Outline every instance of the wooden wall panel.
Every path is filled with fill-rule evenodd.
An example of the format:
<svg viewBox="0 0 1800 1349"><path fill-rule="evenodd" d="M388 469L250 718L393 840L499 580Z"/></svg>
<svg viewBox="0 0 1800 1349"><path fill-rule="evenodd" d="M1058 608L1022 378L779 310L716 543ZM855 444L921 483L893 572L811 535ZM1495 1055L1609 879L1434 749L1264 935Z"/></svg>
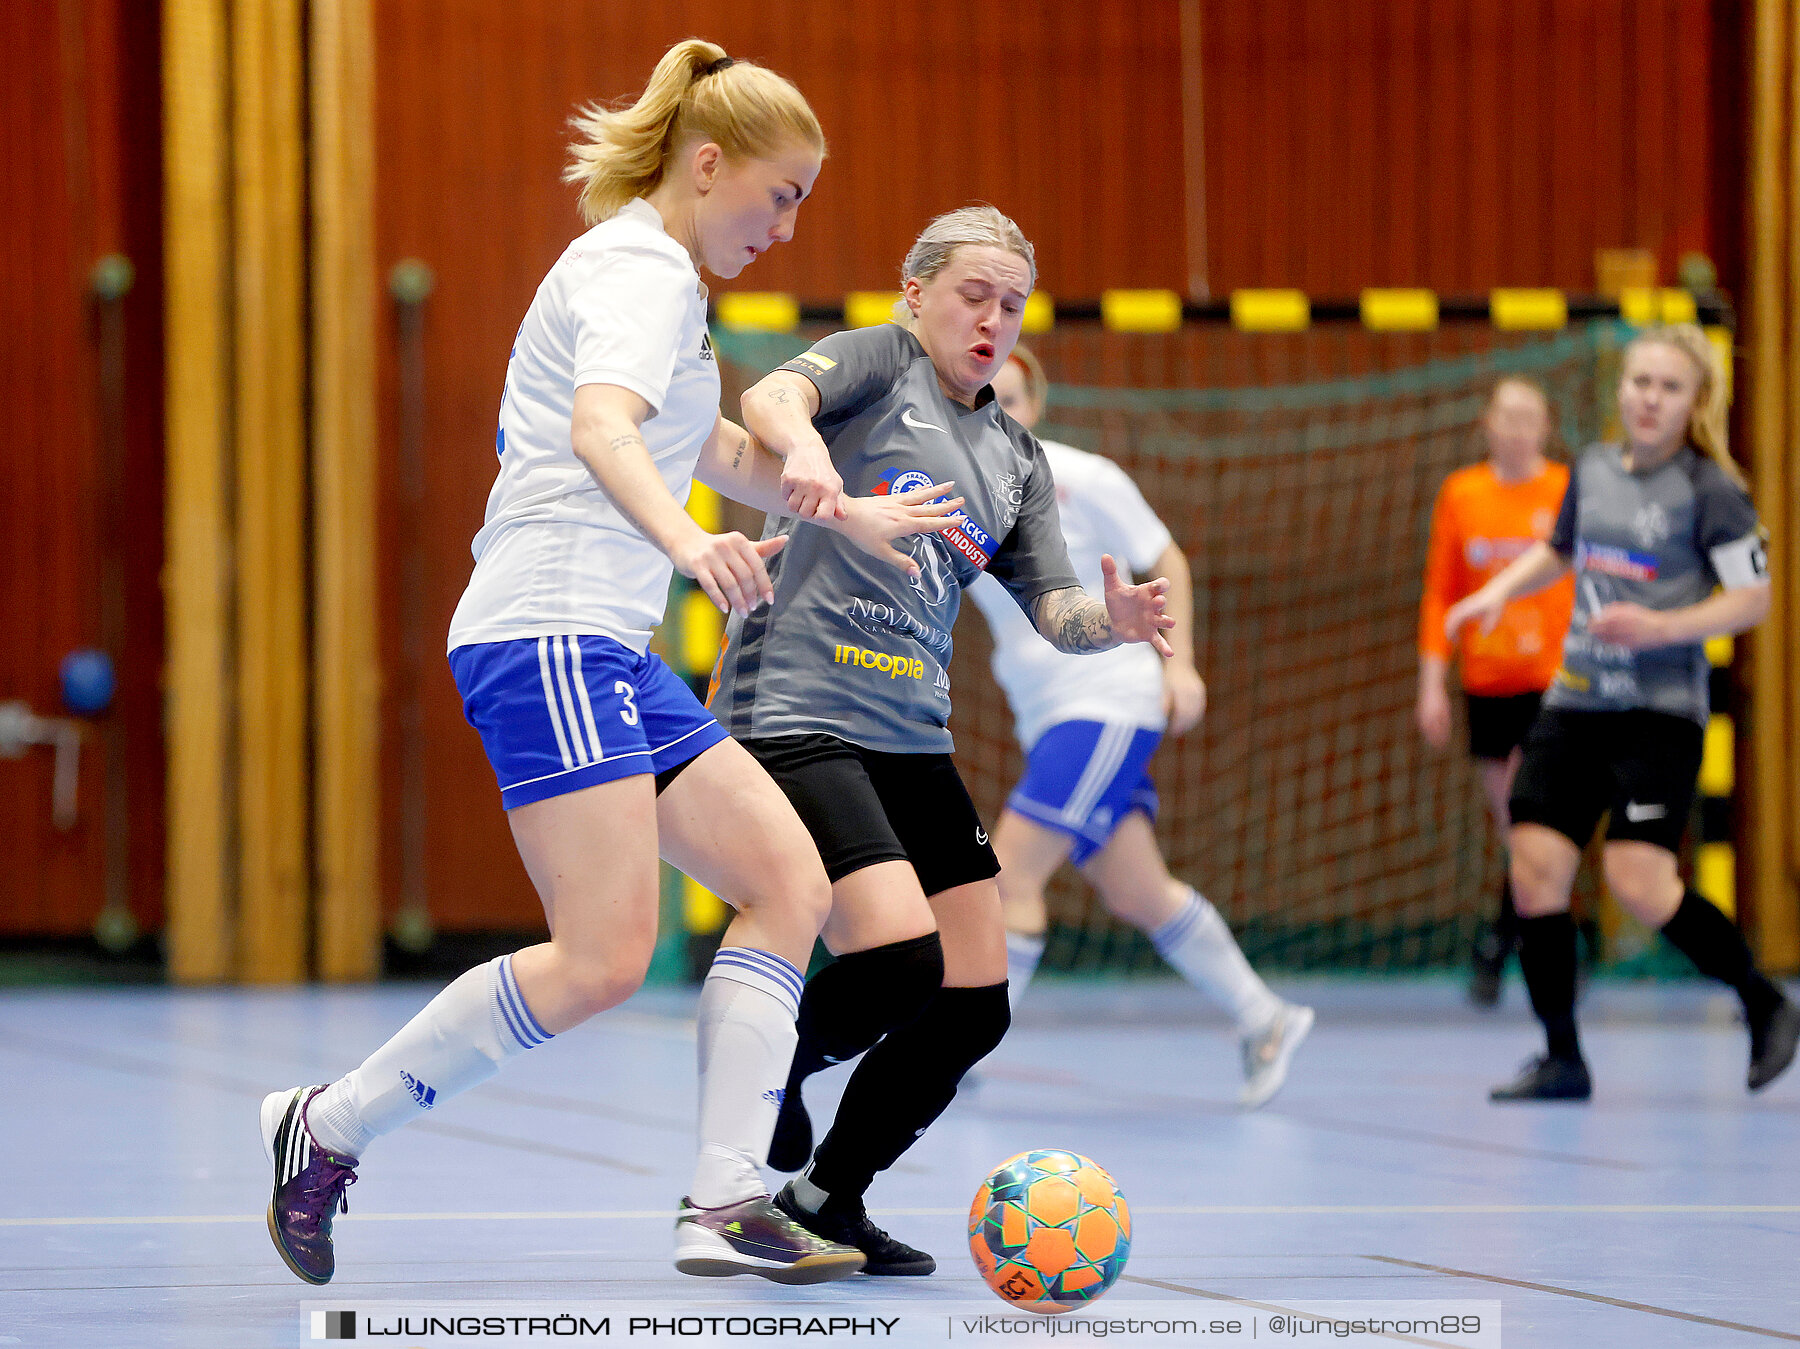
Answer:
<svg viewBox="0 0 1800 1349"><path fill-rule="evenodd" d="M383 301L381 366L386 688L422 688L431 904L444 927L508 926L538 921L477 740L463 722L441 649L399 650L400 606L420 605L427 631L442 633L469 572L468 548L493 477L493 422L510 339L542 274L581 226L560 178L568 113L582 100L632 97L669 43L697 34L794 77L821 116L832 154L793 241L731 284L833 302L848 290L892 287L905 247L929 214L977 199L1011 212L1037 244L1044 287L1057 296L1090 298L1106 287L1184 285L1186 238L1179 0L1059 1L1024 10L879 0L855 6L545 0L382 0L377 5L377 268L417 256L438 278L426 311L427 578L419 595L397 594L393 309ZM1724 0L1202 0L1206 273L1215 295L1242 286L1294 286L1340 296L1373 285L1423 285L1463 294L1502 284L1592 289L1595 247L1653 248L1669 281L1681 251L1711 252L1728 285L1738 278L1738 181L1716 167L1740 139L1736 40L1717 36L1737 12ZM386 893L396 894L398 801L384 788ZM396 782L396 708L384 708L385 783ZM1274 353L1261 377L1297 378L1291 359Z"/></svg>
<svg viewBox="0 0 1800 1349"><path fill-rule="evenodd" d="M1352 294L1367 285L1424 285L1448 292L1480 292L1498 284L1592 290L1596 247L1643 247L1658 254L1665 283L1672 283L1680 253L1700 249L1715 258L1728 282L1740 277L1742 215L1733 188L1715 173L1714 155L1740 156L1743 138L1736 5L1695 0L1290 0L1255 7L1211 0L1204 6L1209 264L1214 292L1245 286L1297 286L1317 294Z"/></svg>
<svg viewBox="0 0 1800 1349"><path fill-rule="evenodd" d="M140 924L160 923L162 762L158 684L162 637L158 588L161 559L160 208L156 7L92 0L87 3L0 6L0 124L8 128L7 172L0 174L0 215L8 222L0 247L0 405L7 407L8 427L0 452L0 679L0 699L26 699L41 715L61 712L57 665L69 650L100 644L96 320L87 292L88 270L103 253L122 251L137 265L137 283L124 302L126 338L126 470L131 507L114 544L124 565L126 618L112 719L127 746L131 905ZM51 752L35 748L21 761L0 760L0 818L7 822L7 864L0 868L0 934L75 934L89 929L102 899L104 754L97 734L83 748L78 826L64 834L51 824Z"/></svg>

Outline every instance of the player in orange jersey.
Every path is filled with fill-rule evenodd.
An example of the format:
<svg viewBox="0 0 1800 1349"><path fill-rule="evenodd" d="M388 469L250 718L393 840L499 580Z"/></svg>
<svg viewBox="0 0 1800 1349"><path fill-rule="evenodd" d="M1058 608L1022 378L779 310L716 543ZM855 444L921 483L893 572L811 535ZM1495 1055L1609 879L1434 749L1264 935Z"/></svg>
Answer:
<svg viewBox="0 0 1800 1349"><path fill-rule="evenodd" d="M1448 746L1452 727L1447 675L1454 654L1466 698L1469 742L1492 819L1502 841L1509 834L1508 798L1524 738L1538 711L1540 698L1556 670L1574 599L1570 578L1508 605L1494 630L1484 633L1474 624L1464 626L1455 652L1445 636L1444 616L1452 604L1481 587L1536 542L1548 538L1569 480L1568 466L1545 455L1555 429L1546 391L1530 379L1509 375L1494 386L1481 425L1488 456L1484 462L1454 471L1441 487L1434 508L1420 616L1417 722L1428 743L1440 750ZM1517 920L1509 880L1503 880L1499 916L1477 936L1469 998L1479 1006L1497 1002L1504 965L1517 943Z"/></svg>

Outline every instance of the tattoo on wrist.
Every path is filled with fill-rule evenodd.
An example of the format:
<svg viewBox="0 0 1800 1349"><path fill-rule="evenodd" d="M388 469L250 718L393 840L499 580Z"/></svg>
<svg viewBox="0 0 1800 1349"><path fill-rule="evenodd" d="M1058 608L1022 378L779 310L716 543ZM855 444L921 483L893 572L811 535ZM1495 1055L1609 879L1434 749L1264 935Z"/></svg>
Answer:
<svg viewBox="0 0 1800 1349"><path fill-rule="evenodd" d="M777 386L769 391L767 395L770 400L779 403L786 404L789 400L789 391L784 387Z"/></svg>
<svg viewBox="0 0 1800 1349"><path fill-rule="evenodd" d="M1038 631L1058 649L1069 653L1089 653L1110 649L1118 644L1106 607L1078 589L1066 589L1047 593L1034 603L1034 621Z"/></svg>

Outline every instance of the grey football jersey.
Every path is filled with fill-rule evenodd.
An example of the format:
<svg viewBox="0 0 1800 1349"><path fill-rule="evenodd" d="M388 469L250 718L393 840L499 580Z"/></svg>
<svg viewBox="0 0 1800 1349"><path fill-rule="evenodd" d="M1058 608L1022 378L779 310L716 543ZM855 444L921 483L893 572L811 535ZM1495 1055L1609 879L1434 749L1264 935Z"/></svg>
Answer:
<svg viewBox="0 0 1800 1349"><path fill-rule="evenodd" d="M1683 716L1704 724L1709 714L1708 662L1701 643L1633 650L1590 637L1588 622L1606 603L1625 602L1663 611L1686 607L1707 599L1724 571L1726 585L1746 584L1767 574L1756 512L1747 496L1709 459L1686 446L1657 468L1636 473L1625 468L1620 445L1598 444L1585 451L1573 473L1549 542L1564 557L1572 557L1576 580L1576 603L1559 670L1546 696L1547 706L1584 710L1644 709Z"/></svg>
<svg viewBox="0 0 1800 1349"><path fill-rule="evenodd" d="M786 534L789 544L769 562L775 602L729 621L708 704L723 726L739 739L822 732L880 752L949 752L951 635L964 587L988 571L1024 606L1046 592L1079 585L1062 539L1051 472L1037 440L1003 413L986 388L972 411L942 394L931 359L911 333L894 324L833 334L780 368L805 375L819 389L820 409L814 421L849 495L868 496L950 481L965 503L951 531L902 541L922 567L916 581L861 551L835 533L788 516L770 516L763 538Z"/></svg>

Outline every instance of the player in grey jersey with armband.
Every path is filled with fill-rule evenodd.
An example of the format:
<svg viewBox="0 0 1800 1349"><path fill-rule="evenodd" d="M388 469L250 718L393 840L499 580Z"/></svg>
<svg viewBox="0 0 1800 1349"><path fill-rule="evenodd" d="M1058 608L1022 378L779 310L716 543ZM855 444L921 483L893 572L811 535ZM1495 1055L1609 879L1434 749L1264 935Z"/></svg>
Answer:
<svg viewBox="0 0 1800 1349"><path fill-rule="evenodd" d="M1630 914L1660 931L1703 972L1734 987L1742 1001L1750 1036L1749 1090L1763 1089L1791 1063L1800 1033L1800 1010L1760 971L1736 926L1678 876L1677 851L1694 798L1708 709L1707 639L1746 631L1767 617L1771 591L1762 531L1741 475L1726 451L1726 371L1703 331L1688 323L1646 330L1627 345L1619 391L1623 442L1591 446L1576 465L1552 534L1445 615L1451 638L1469 621L1492 627L1506 602L1540 588L1574 567L1577 601L1559 669L1528 739L1511 798L1511 881L1520 917L1520 959L1534 1010L1546 1030L1546 1053L1490 1095L1495 1101L1588 1099L1592 1087L1574 1024L1575 932L1567 910L1580 853L1604 812L1611 811L1603 862L1608 886Z"/></svg>
<svg viewBox="0 0 1800 1349"><path fill-rule="evenodd" d="M1040 444L997 405L991 382L1014 348L1036 272L1030 243L1000 211L985 206L949 212L928 224L903 264L905 321L831 335L767 377L743 397L747 428L785 462L786 512L771 517L765 536L788 540L769 560L774 603L729 623L709 707L787 793L818 846L832 885L832 910L820 937L839 959L806 984L797 1047L768 1159L772 1168L807 1171L775 1196L782 1210L817 1234L861 1249L867 1274L928 1275L934 1259L890 1237L867 1220L862 1195L949 1104L964 1073L998 1044L1009 1023L1005 942L994 849L950 758L950 639L963 591L983 572L996 578L1044 637L1065 651L1099 652L1126 642L1148 642L1167 658L1166 579L1126 585L1106 558L1102 600L1082 590L1061 535L1051 474ZM830 530L796 528L845 493L878 496L931 488L959 506L944 532L902 541L914 564L909 578L871 557L818 543ZM862 1053L832 1127L815 1152L800 1089L807 1075Z"/></svg>

